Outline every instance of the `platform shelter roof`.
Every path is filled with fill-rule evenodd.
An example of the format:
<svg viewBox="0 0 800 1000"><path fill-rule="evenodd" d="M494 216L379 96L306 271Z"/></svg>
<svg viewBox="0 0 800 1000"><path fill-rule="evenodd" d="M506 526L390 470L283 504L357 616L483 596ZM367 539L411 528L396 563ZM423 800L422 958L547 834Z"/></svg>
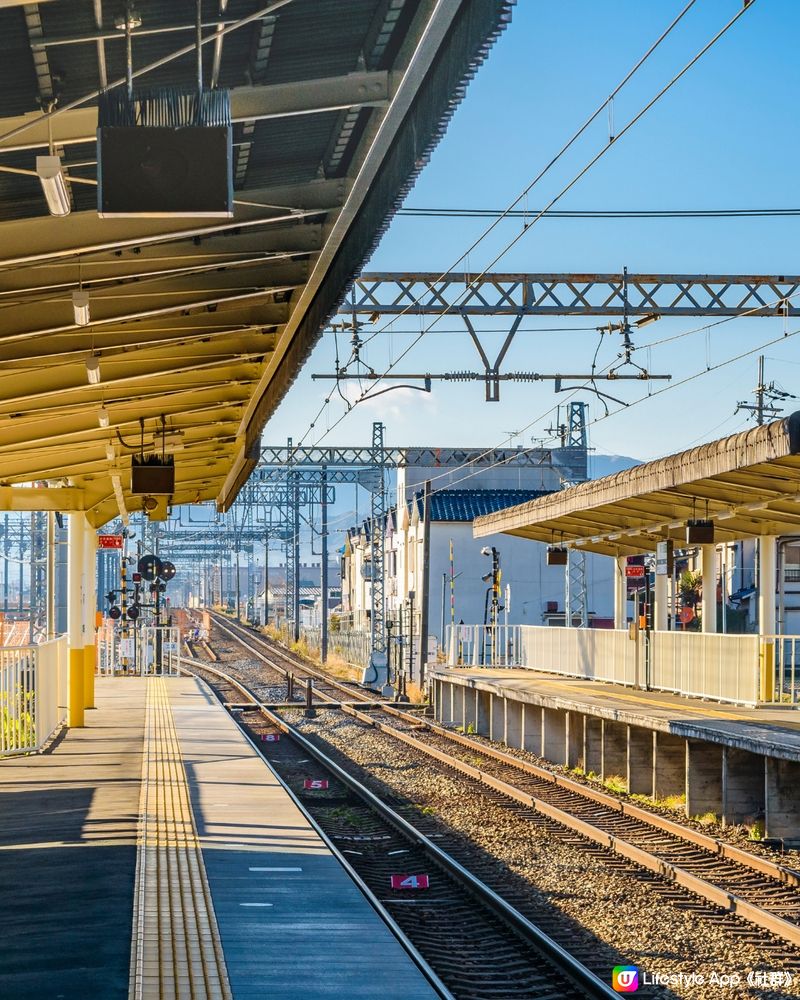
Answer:
<svg viewBox="0 0 800 1000"><path fill-rule="evenodd" d="M766 534L781 535L800 533L800 410L788 417L595 480L475 519L474 536L482 537L499 532L615 556L654 551L660 541L671 539L685 546L688 519L708 519L714 524L714 542L734 541Z"/></svg>
<svg viewBox="0 0 800 1000"><path fill-rule="evenodd" d="M145 452L161 451L163 417L166 451L176 453L175 504L214 499L221 510L230 506L259 456L261 434L436 143L477 67L509 17L514 0L238 0L201 2L205 87L230 88L233 125L234 218L99 218L97 210L97 94L126 79L124 3L96 0L26 3L3 0L0 4L0 488L39 481L73 489L60 496L100 525L125 508L141 510L142 498L130 495L130 457L141 449L143 420ZM136 0L131 62L137 88L196 85L195 3ZM50 151L61 158L71 210L65 217L49 216L35 158ZM77 326L72 292L88 291L91 323ZM99 361L100 382L88 382L87 361Z"/></svg>

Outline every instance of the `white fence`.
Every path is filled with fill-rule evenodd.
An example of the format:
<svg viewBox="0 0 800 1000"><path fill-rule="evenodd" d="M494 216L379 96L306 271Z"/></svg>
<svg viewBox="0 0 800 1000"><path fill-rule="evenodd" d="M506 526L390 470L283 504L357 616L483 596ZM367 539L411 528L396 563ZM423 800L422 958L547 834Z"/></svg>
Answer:
<svg viewBox="0 0 800 1000"><path fill-rule="evenodd" d="M62 636L39 645L20 647L0 647L0 755L38 750L66 719L68 688L68 650L66 637Z"/></svg>
<svg viewBox="0 0 800 1000"><path fill-rule="evenodd" d="M179 628L171 626L129 626L129 637L122 637L120 628L107 620L97 634L97 672L102 675L118 676L122 675L143 676L157 673L175 675L179 674L179 665L181 637Z"/></svg>
<svg viewBox="0 0 800 1000"><path fill-rule="evenodd" d="M800 704L800 637L743 635L688 632L639 632L632 639L628 630L585 629L538 626L457 626L448 630L448 663L455 666L520 667L558 674L741 704L771 703Z"/></svg>
<svg viewBox="0 0 800 1000"><path fill-rule="evenodd" d="M756 635L740 635L682 632L652 632L650 642L650 667L648 688L723 701L754 704L759 700L760 678L760 638Z"/></svg>

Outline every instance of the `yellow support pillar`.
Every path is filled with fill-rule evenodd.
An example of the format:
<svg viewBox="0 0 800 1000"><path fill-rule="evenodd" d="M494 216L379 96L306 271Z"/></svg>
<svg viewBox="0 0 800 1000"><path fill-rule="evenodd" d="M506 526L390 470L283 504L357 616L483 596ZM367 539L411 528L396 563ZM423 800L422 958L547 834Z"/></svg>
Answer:
<svg viewBox="0 0 800 1000"><path fill-rule="evenodd" d="M96 628L96 590L97 586L96 565L97 537L96 530L86 521L83 528L84 534L84 575L83 598L83 653L84 675L84 708L95 708Z"/></svg>
<svg viewBox="0 0 800 1000"><path fill-rule="evenodd" d="M69 671L68 724L71 728L84 726L84 680L85 676L83 630L83 574L85 558L85 548L84 529L86 522L85 515L79 512L69 514L68 525L68 627L69 649Z"/></svg>
<svg viewBox="0 0 800 1000"><path fill-rule="evenodd" d="M775 645L773 640L766 641L762 640L760 646L760 701L764 703L772 703L775 699Z"/></svg>

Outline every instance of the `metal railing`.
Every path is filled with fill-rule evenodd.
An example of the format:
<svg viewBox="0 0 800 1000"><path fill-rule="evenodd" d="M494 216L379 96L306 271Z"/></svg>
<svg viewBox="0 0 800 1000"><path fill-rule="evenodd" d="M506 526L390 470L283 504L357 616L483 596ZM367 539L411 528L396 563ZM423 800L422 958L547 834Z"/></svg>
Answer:
<svg viewBox="0 0 800 1000"><path fill-rule="evenodd" d="M328 640L328 652L340 657L347 662L360 667L366 667L369 663L371 647L370 642L370 635L368 631L335 630L329 631ZM321 647L321 627L301 626L300 632L301 638L305 640L310 650L319 654Z"/></svg>
<svg viewBox="0 0 800 1000"><path fill-rule="evenodd" d="M32 647L0 647L0 755L34 751L40 748L66 720L68 685L68 651L66 635Z"/></svg>
<svg viewBox="0 0 800 1000"><path fill-rule="evenodd" d="M454 666L527 668L545 672L739 704L800 704L800 636L771 636L661 631L631 633L627 630L585 629L539 626L458 626L447 629L447 663Z"/></svg>
<svg viewBox="0 0 800 1000"><path fill-rule="evenodd" d="M110 676L143 676L157 673L176 676L179 672L181 634L180 629L174 626L139 626L130 628L131 636L122 638L119 628L107 620L97 632L97 673Z"/></svg>

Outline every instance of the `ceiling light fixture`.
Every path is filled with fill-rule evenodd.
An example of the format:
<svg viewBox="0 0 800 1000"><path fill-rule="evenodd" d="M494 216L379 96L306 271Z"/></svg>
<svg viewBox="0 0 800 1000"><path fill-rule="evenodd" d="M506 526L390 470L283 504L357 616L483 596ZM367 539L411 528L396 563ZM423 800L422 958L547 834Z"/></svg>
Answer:
<svg viewBox="0 0 800 1000"><path fill-rule="evenodd" d="M108 428L109 426L110 418L109 413L105 407L101 407L98 412L98 420L100 428Z"/></svg>
<svg viewBox="0 0 800 1000"><path fill-rule="evenodd" d="M71 211L71 203L59 155L52 155L40 155L36 157L36 172L39 178L46 201L49 213L54 216L61 217L69 215Z"/></svg>
<svg viewBox="0 0 800 1000"><path fill-rule="evenodd" d="M75 324L79 326L87 326L90 322L90 316L89 293L80 289L72 292L72 298Z"/></svg>
<svg viewBox="0 0 800 1000"><path fill-rule="evenodd" d="M86 360L86 367L87 377L90 384L99 384L101 380L100 364L98 356L92 355Z"/></svg>

